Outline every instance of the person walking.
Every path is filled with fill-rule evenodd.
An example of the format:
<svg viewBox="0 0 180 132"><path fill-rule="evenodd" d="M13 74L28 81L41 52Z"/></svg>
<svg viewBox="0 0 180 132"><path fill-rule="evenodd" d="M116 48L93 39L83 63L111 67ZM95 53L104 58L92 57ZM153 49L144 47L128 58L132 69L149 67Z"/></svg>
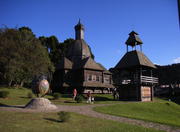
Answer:
<svg viewBox="0 0 180 132"><path fill-rule="evenodd" d="M95 99L93 98L95 97L91 96L91 104L94 104Z"/></svg>
<svg viewBox="0 0 180 132"><path fill-rule="evenodd" d="M73 99L74 101L77 95L77 90L75 88L73 91Z"/></svg>
<svg viewBox="0 0 180 132"><path fill-rule="evenodd" d="M91 103L91 93L92 92L88 91L87 96L87 103Z"/></svg>
<svg viewBox="0 0 180 132"><path fill-rule="evenodd" d="M118 100L119 98L119 94L116 88L113 90L113 94L114 100Z"/></svg>

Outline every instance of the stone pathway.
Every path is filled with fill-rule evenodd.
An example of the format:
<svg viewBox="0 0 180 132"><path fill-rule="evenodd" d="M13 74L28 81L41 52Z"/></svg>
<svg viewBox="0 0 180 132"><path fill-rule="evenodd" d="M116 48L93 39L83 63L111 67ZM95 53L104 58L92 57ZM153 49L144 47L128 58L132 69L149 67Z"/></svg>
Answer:
<svg viewBox="0 0 180 132"><path fill-rule="evenodd" d="M122 117L110 115L101 113L94 111L93 110L94 107L98 106L102 106L113 105L111 104L95 104L93 105L89 105L77 106L61 105L57 105L58 109L54 111L49 111L47 112L52 112L65 111L78 113L84 115L93 117L98 118L104 119L117 121L119 122L131 124L141 126L148 128L152 128L160 130L163 130L167 132L180 132L180 128L178 128L170 126L157 123L149 122L141 120L134 119ZM46 112L48 111L39 110L25 109L21 106L11 107L6 107L0 106L0 110L12 111L27 112Z"/></svg>

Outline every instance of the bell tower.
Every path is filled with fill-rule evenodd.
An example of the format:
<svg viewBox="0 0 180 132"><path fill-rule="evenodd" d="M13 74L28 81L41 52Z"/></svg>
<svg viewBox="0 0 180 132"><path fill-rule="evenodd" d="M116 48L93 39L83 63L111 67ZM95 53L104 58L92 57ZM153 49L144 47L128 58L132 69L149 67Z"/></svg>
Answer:
<svg viewBox="0 0 180 132"><path fill-rule="evenodd" d="M129 32L129 36L126 42L127 48L127 53L128 51L128 46L131 46L132 47L132 51L134 47L136 51L136 46L139 45L140 46L140 50L142 53L142 46L143 42L141 40L138 35L139 34L134 31L133 30L130 34Z"/></svg>
<svg viewBox="0 0 180 132"><path fill-rule="evenodd" d="M119 93L119 99L123 100L127 100L146 101L152 101L153 99L153 87L158 84L158 79L154 73L156 67L148 58L142 51L142 45L143 43L136 32L132 31L129 35L129 36L126 42L127 50L127 52L112 70L113 74L114 83ZM128 46L132 47L132 51L128 51ZM139 46L141 51L136 50Z"/></svg>
<svg viewBox="0 0 180 132"><path fill-rule="evenodd" d="M78 40L84 39L84 26L81 24L80 19L79 20L78 24L74 27L75 29L75 39Z"/></svg>

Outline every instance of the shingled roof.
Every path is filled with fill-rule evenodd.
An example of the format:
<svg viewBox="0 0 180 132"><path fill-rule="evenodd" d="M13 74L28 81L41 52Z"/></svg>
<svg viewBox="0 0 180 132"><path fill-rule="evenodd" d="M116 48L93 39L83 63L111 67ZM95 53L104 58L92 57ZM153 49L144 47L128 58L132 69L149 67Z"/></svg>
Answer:
<svg viewBox="0 0 180 132"><path fill-rule="evenodd" d="M98 63L96 63L100 65L100 67L101 67L105 70L103 72L108 74L112 74L110 71L105 68L102 64Z"/></svg>
<svg viewBox="0 0 180 132"><path fill-rule="evenodd" d="M127 45L133 46L143 44L142 40L139 38L138 33L135 32L135 31L131 31L133 32L129 33L129 36L126 42Z"/></svg>
<svg viewBox="0 0 180 132"><path fill-rule="evenodd" d="M66 57L62 57L60 60L60 62L57 66L57 69L72 69L72 62L68 59Z"/></svg>
<svg viewBox="0 0 180 132"><path fill-rule="evenodd" d="M83 59L82 61L76 64L75 68L82 69L80 68L84 69L88 69L97 70L103 71L104 69L98 64L90 57Z"/></svg>
<svg viewBox="0 0 180 132"><path fill-rule="evenodd" d="M126 53L115 67L115 68L120 69L124 68L128 68L136 66L144 66L152 68L156 68L156 67L143 53L139 51L135 50L134 51L128 52Z"/></svg>

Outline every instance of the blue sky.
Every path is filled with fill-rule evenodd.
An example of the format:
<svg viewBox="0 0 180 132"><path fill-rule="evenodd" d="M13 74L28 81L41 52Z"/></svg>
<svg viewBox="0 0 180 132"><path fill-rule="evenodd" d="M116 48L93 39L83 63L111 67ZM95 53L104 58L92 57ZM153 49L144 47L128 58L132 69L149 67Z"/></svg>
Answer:
<svg viewBox="0 0 180 132"><path fill-rule="evenodd" d="M143 51L153 63L164 65L180 62L180 32L178 22L177 0L0 0L0 23L1 27L5 25L9 27L16 27L27 26L31 28L36 36L47 36L56 35L60 42L61 42L68 38L74 38L74 27L77 23L79 18L85 27L85 40L90 46L95 56L95 60L101 63L107 68L114 67L126 52L125 42L128 37L128 34L133 30L138 33L143 42Z"/></svg>

